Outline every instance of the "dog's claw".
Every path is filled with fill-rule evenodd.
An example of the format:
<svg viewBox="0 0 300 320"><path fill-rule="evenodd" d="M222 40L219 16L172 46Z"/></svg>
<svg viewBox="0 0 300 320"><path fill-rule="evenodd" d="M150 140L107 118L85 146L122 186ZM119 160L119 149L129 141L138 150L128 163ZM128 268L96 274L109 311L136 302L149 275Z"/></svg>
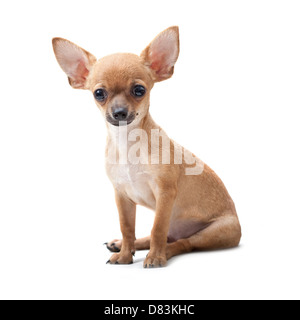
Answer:
<svg viewBox="0 0 300 320"><path fill-rule="evenodd" d="M110 260L109 260L105 263L108 264L110 263Z"/></svg>
<svg viewBox="0 0 300 320"><path fill-rule="evenodd" d="M144 267L147 268L159 268L163 267L167 264L167 260L166 257L160 256L155 257L157 256L151 257L149 254L148 256L144 262Z"/></svg>
<svg viewBox="0 0 300 320"><path fill-rule="evenodd" d="M107 249L112 252L116 253L120 252L120 249L117 247L115 242L113 243L104 243L105 246L106 244Z"/></svg>

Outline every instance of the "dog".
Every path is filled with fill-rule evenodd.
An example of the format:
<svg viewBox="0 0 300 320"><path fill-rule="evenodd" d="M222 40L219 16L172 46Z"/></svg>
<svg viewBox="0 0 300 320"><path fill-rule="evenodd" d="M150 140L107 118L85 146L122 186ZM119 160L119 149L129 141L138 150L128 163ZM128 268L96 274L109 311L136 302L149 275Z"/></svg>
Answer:
<svg viewBox="0 0 300 320"><path fill-rule="evenodd" d="M144 262L144 268L164 267L171 257L188 252L238 247L241 237L241 228L234 203L223 183L213 170L193 154L168 138L167 134L155 123L149 112L151 90L156 83L169 79L174 74L174 67L179 55L179 28L175 26L167 29L158 35L142 52L140 56L129 53L121 53L113 54L97 60L92 54L71 42L62 38L53 38L52 42L55 55L59 65L68 77L69 83L73 88L90 90L94 96L96 104L104 116L107 128L106 171L114 187L122 235L122 240L114 240L105 244L113 254L107 263L114 264L131 264L136 250L150 250ZM141 205L156 211L151 236L136 240L135 233L136 205Z"/></svg>

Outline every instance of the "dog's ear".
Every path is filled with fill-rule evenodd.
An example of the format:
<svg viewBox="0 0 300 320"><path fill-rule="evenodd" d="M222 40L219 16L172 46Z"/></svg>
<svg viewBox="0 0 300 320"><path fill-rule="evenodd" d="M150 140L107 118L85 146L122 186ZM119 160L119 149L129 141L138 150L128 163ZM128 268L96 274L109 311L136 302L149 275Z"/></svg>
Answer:
<svg viewBox="0 0 300 320"><path fill-rule="evenodd" d="M58 62L63 71L67 74L70 84L73 88L82 89L86 89L86 81L90 71L92 67L97 60L93 55L71 42L67 40L60 38L53 38L52 42L55 55Z"/></svg>
<svg viewBox="0 0 300 320"><path fill-rule="evenodd" d="M157 82L165 80L169 78L173 75L174 70L174 66L178 58L179 54L179 28L176 26L167 29L158 35L150 44L141 54L141 58L143 59L145 64L150 68L154 81L158 81Z"/></svg>

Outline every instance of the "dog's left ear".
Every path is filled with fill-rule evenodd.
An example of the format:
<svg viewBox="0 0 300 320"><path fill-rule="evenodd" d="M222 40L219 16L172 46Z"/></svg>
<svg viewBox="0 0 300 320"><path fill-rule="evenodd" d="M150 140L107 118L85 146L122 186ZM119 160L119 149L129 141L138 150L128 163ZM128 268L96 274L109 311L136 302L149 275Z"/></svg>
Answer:
<svg viewBox="0 0 300 320"><path fill-rule="evenodd" d="M150 44L141 54L141 58L143 59L145 64L150 68L153 80L157 82L165 80L169 78L173 75L174 70L174 66L178 58L179 54L179 28L176 26L167 29L158 35Z"/></svg>
<svg viewBox="0 0 300 320"><path fill-rule="evenodd" d="M68 40L60 38L53 38L52 42L55 55L58 62L60 66L67 75L70 84L73 88L80 89L86 89L86 81L89 74L94 64L97 60L94 56L85 50Z"/></svg>

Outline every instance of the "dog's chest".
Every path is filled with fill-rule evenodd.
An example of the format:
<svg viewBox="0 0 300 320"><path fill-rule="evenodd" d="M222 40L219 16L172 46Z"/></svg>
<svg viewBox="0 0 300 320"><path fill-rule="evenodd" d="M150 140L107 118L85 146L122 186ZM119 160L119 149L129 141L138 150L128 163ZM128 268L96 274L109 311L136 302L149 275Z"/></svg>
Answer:
<svg viewBox="0 0 300 320"><path fill-rule="evenodd" d="M146 171L143 165L119 164L107 164L106 168L108 176L116 189L121 191L125 193L131 200L137 204L145 206L155 210L155 199L152 190L153 183L151 175Z"/></svg>

